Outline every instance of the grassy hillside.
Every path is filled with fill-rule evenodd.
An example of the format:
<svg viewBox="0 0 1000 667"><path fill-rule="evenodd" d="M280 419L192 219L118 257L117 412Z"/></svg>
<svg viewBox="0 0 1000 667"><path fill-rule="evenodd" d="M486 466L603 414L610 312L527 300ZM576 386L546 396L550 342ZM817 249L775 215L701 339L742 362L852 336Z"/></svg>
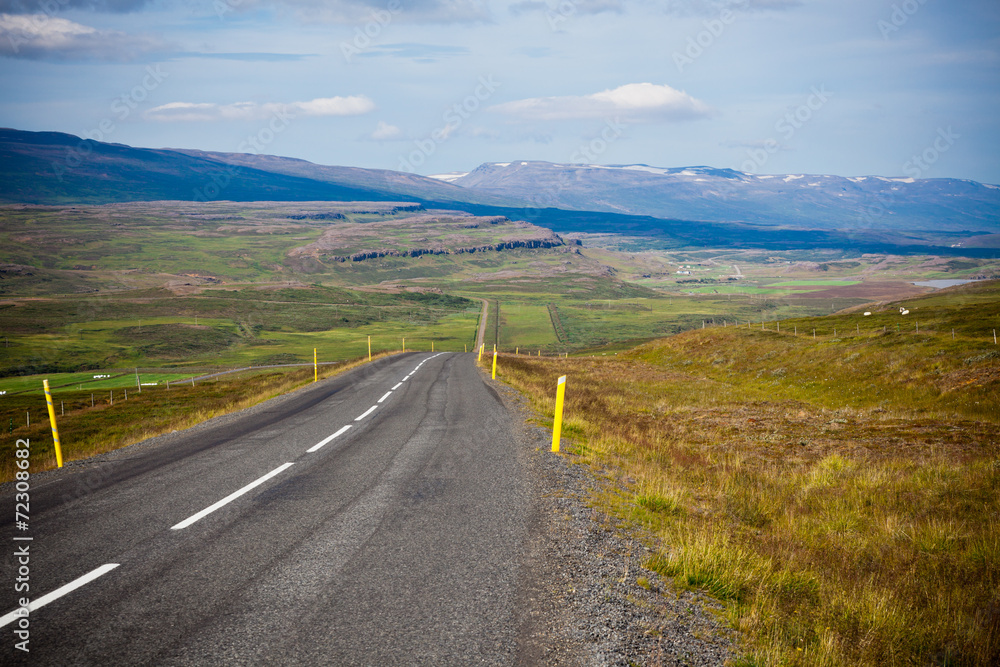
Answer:
<svg viewBox="0 0 1000 667"><path fill-rule="evenodd" d="M707 328L656 341L614 358L537 359L502 356L499 376L531 397L538 409L551 417L556 376L568 374L565 432L576 454L627 483L600 501L651 532L655 549L648 566L683 586L705 590L724 602L727 619L747 637L745 665L993 665L1000 661L1000 374L1000 350L985 333L997 325L1000 302L997 282L907 301L912 313L934 314L935 331L920 332L870 326L860 334L834 338L831 329L865 317L860 314L798 320L799 335L787 329Z"/></svg>
<svg viewBox="0 0 1000 667"><path fill-rule="evenodd" d="M267 171L248 166L234 167L206 157L192 156L168 150L145 149L80 139L72 135L53 132L33 133L0 128L0 178L4 184L0 192L0 202L74 204L163 200L202 201L220 199L249 201L261 199L287 201L318 200L394 200L400 198L398 194L346 183L333 183Z"/></svg>
<svg viewBox="0 0 1000 667"><path fill-rule="evenodd" d="M72 372L78 370L139 367L240 366L312 360L313 348L318 348L324 361L341 360L366 354L369 335L374 351L399 350L405 337L408 349L429 349L434 340L438 349L460 351L473 343L480 304L476 301L434 293L367 293L315 286L307 288L262 291L255 289L213 292L202 296L177 296L162 290L131 291L109 297L32 299L0 303L2 316L0 350L0 376Z"/></svg>
<svg viewBox="0 0 1000 667"><path fill-rule="evenodd" d="M0 206L0 295L22 296L96 292L165 286L179 289L239 283L326 282L342 285L363 285L437 278L441 283L458 282L503 269L511 262L546 264L562 273L601 274L600 265L575 254L552 231L523 222L499 217L477 217L458 211L424 211L419 205L402 202L271 202L233 203L152 202L97 206Z"/></svg>
<svg viewBox="0 0 1000 667"><path fill-rule="evenodd" d="M307 360L315 346L329 360L365 354L370 334L376 350L399 349L407 337L411 347L462 350L472 342L478 313L477 301L448 300L447 294L490 299L502 311L488 335L502 350L531 349L546 355L600 347L603 352L705 325L813 315L865 301L851 292L806 299L793 293L800 285L765 292L760 284L814 282L810 276L831 274L830 264L795 264L761 257L756 264L740 263L750 276L734 282L742 292L725 293L701 283L667 294L621 278L642 279L638 271L677 259L632 258L566 243L546 229L502 218L424 210L413 204L385 202L207 203L160 202L103 206L46 207L0 206L0 295L1 375L131 367L257 365L274 359ZM718 280L737 268L714 253L687 264L700 280ZM865 281L889 261L866 260L861 278L823 283ZM843 261L832 275L842 277L857 262ZM921 264L893 270L899 285L903 270L926 271Z"/></svg>

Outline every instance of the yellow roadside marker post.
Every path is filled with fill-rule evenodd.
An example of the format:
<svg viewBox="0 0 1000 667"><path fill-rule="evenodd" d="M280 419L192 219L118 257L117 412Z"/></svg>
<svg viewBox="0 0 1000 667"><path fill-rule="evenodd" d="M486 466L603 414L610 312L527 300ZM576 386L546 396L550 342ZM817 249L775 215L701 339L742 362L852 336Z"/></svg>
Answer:
<svg viewBox="0 0 1000 667"><path fill-rule="evenodd" d="M314 348L314 382L318 382L318 367L317 350L318 349Z"/></svg>
<svg viewBox="0 0 1000 667"><path fill-rule="evenodd" d="M402 352L406 353L405 352L405 338L406 337L402 338Z"/></svg>
<svg viewBox="0 0 1000 667"><path fill-rule="evenodd" d="M560 376L558 379L553 431L552 452L559 452L560 448L561 429L566 383L566 376Z"/></svg>
<svg viewBox="0 0 1000 667"><path fill-rule="evenodd" d="M431 347L431 351L434 352L434 341L432 341Z"/></svg>
<svg viewBox="0 0 1000 667"><path fill-rule="evenodd" d="M56 420L54 407L47 378L43 382L44 392L53 435L57 464L59 468L63 467L63 463L61 449Z"/></svg>
<svg viewBox="0 0 1000 667"><path fill-rule="evenodd" d="M492 379L496 379L497 356L497 351L494 345L493 361L492 368Z"/></svg>
<svg viewBox="0 0 1000 667"><path fill-rule="evenodd" d="M369 334L368 339L368 355L369 363L372 359L371 342L371 337Z"/></svg>
<svg viewBox="0 0 1000 667"><path fill-rule="evenodd" d="M481 363L482 353L483 355L484 344L480 346L477 362L477 363Z"/></svg>

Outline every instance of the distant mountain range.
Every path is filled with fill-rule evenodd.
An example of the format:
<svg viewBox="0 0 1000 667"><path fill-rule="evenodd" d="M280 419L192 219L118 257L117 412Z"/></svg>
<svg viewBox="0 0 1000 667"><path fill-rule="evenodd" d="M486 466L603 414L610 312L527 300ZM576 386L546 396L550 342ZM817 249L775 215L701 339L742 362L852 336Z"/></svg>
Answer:
<svg viewBox="0 0 1000 667"><path fill-rule="evenodd" d="M404 201L422 203L426 208L462 210L478 215L498 215L529 221L561 233L586 232L655 237L662 247L837 248L868 252L932 252L938 254L989 254L1000 245L1000 187L952 179L843 178L836 176L763 176L706 167L666 169L642 165L608 166L563 165L541 162L487 163L470 173L427 177L397 171L318 165L302 160L265 155L209 152L184 149L149 149L85 140L69 134L0 129L0 204L99 204L130 201L184 200L279 201Z"/></svg>
<svg viewBox="0 0 1000 667"><path fill-rule="evenodd" d="M896 231L957 231L1000 232L1000 186L955 179L926 179L816 175L758 175L708 167L661 168L644 165L601 166L522 161L510 163L486 163L466 175L444 175L438 178L483 194L492 194L524 200L540 206L692 220L741 222L801 229L863 229L878 228Z"/></svg>
<svg viewBox="0 0 1000 667"><path fill-rule="evenodd" d="M26 132L0 128L0 202L49 204L168 200L299 201L350 200L385 201L389 200L456 201L500 205L506 201L494 195L484 195L481 200L463 188L421 176L393 171L321 166L301 160L263 155L214 153L192 150L148 149L81 139L73 135L54 132Z"/></svg>

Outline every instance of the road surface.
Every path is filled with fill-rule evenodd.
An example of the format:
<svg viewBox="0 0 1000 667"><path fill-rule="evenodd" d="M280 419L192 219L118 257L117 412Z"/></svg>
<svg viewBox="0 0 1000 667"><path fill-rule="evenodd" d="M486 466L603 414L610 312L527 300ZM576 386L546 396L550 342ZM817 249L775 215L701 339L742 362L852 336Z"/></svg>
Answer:
<svg viewBox="0 0 1000 667"><path fill-rule="evenodd" d="M481 299L483 306L480 319L475 348L475 352L484 344L485 338L485 332L487 324L488 308L488 300L484 299Z"/></svg>
<svg viewBox="0 0 1000 667"><path fill-rule="evenodd" d="M522 452L515 445L511 418L477 371L474 354L412 353L380 360L244 412L56 472L31 476L29 529L19 531L14 523L14 488L5 485L2 524L8 553L28 547L30 598L44 604L28 615L29 654L15 648L17 559L3 558L2 664L79 665L276 665L513 664L517 655L517 591L528 523L530 491Z"/></svg>

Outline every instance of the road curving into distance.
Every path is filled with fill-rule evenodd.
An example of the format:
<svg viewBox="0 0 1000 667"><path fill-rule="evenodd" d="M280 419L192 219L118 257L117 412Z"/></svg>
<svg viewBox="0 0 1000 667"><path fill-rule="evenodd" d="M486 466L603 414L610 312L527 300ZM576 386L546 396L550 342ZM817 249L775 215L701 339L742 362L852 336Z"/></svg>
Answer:
<svg viewBox="0 0 1000 667"><path fill-rule="evenodd" d="M479 299L483 302L483 307L481 312L475 347L476 352L480 347L484 345L485 337L485 332L487 324L488 310L488 299Z"/></svg>
<svg viewBox="0 0 1000 667"><path fill-rule="evenodd" d="M532 497L523 452L515 443L513 420L476 368L474 354L412 353L380 360L251 409L54 472L32 477L30 530L19 534L13 522L14 488L8 484L3 494L11 509L0 518L9 547L16 535L30 538L30 598L45 605L30 612L30 654L14 649L17 562L3 558L2 664L187 665L260 664L298 665L507 664L517 662L517 594Z"/></svg>

